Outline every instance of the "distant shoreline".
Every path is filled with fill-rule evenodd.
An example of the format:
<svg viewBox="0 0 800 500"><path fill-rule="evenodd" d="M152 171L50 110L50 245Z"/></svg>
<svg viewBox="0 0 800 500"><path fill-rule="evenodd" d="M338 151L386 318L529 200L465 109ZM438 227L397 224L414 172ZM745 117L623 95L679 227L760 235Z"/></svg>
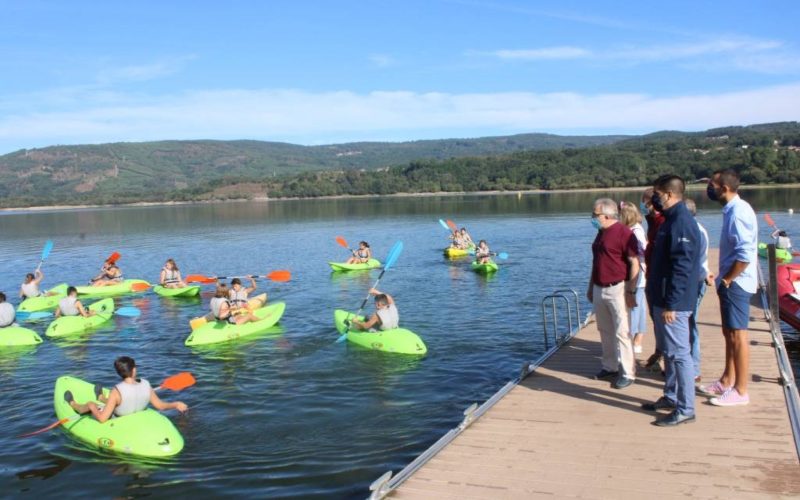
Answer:
<svg viewBox="0 0 800 500"><path fill-rule="evenodd" d="M210 204L260 202L274 202L308 200L368 199L383 198L431 197L474 196L515 196L539 194L583 193L617 191L628 192L644 190L647 186L631 187L590 188L545 190L541 189L503 191L497 190L486 191L454 192L398 193L389 194L342 195L311 197L291 197L279 198L257 197L248 199L183 201L137 202L118 204L96 204L64 205L0 208L0 214L12 212L34 212L116 208L127 208L161 206L201 205ZM763 184L742 186L742 190L755 189L779 189L800 188L800 182L791 184ZM687 189L691 191L705 190L705 184L688 184Z"/></svg>

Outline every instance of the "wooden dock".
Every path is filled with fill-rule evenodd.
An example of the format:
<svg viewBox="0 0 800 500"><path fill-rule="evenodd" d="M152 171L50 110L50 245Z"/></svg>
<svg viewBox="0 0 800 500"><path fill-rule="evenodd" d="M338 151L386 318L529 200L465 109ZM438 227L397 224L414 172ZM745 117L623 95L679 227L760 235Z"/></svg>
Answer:
<svg viewBox="0 0 800 500"><path fill-rule="evenodd" d="M593 322L515 388L390 494L393 499L472 499L591 498L669 498L680 497L733 499L774 497L797 498L800 494L800 464L795 446L768 325L763 309L752 307L750 324L751 356L750 405L742 407L714 407L703 397L697 396L696 422L669 428L652 426L655 415L640 408L642 403L656 400L662 393L663 377L643 369L642 364L653 350L652 326L645 337L644 354L638 355L637 383L623 390L613 390L609 381L596 381L590 377L600 369L600 340ZM722 372L724 352L716 293L710 288L699 311L703 383L712 383Z"/></svg>

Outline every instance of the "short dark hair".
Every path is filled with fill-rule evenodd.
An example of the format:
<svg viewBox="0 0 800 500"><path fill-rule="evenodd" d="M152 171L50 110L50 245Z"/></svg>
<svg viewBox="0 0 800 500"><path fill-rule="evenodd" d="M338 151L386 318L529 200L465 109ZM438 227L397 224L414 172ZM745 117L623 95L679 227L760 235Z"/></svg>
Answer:
<svg viewBox="0 0 800 500"><path fill-rule="evenodd" d="M713 177L719 176L718 182L722 186L726 186L732 192L737 192L740 184L740 175L736 170L728 168L730 169L722 169L714 172Z"/></svg>
<svg viewBox="0 0 800 500"><path fill-rule="evenodd" d="M654 181L653 187L663 192L669 192L683 197L685 190L685 182L681 177L673 174L666 174L661 176Z"/></svg>
<svg viewBox="0 0 800 500"><path fill-rule="evenodd" d="M370 248L370 245L365 241L361 241L360 240L359 245L362 245L367 248Z"/></svg>
<svg viewBox="0 0 800 500"><path fill-rule="evenodd" d="M27 273L25 277L26 279L30 281L35 279L35 275L32 273Z"/></svg>
<svg viewBox="0 0 800 500"><path fill-rule="evenodd" d="M388 304L388 298L386 294L380 294L375 296L375 303L378 304Z"/></svg>
<svg viewBox="0 0 800 500"><path fill-rule="evenodd" d="M6 300L6 295L2 292L0 292L0 303L5 302Z"/></svg>
<svg viewBox="0 0 800 500"><path fill-rule="evenodd" d="M231 281L231 286L238 284L241 284L241 280L238 278L233 278Z"/></svg>
<svg viewBox="0 0 800 500"><path fill-rule="evenodd" d="M71 295L73 292L77 294L77 288L74 286L69 286L67 289L67 295Z"/></svg>
<svg viewBox="0 0 800 500"><path fill-rule="evenodd" d="M120 356L115 360L114 365L116 371L120 377L124 379L132 376L133 370L136 366L134 359L130 357L126 356Z"/></svg>

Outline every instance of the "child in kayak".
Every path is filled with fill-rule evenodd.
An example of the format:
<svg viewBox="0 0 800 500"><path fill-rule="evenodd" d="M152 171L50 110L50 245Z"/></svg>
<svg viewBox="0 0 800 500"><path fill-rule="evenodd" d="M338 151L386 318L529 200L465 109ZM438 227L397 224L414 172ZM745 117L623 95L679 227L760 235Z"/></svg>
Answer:
<svg viewBox="0 0 800 500"><path fill-rule="evenodd" d="M229 289L224 283L217 285L215 296L210 300L211 315L215 321L225 321L231 324L240 325L252 321L259 321L260 319L254 315L245 308L243 314L234 314L234 309L229 300Z"/></svg>
<svg viewBox="0 0 800 500"><path fill-rule="evenodd" d="M122 282L123 278L121 270L114 261L110 261L106 260L101 268L101 273L90 281L92 281L91 286L105 286L114 285Z"/></svg>
<svg viewBox="0 0 800 500"><path fill-rule="evenodd" d="M187 286L185 282L183 281L178 267L173 259L170 258L166 260L165 264L160 273L160 284L166 288L183 288Z"/></svg>
<svg viewBox="0 0 800 500"><path fill-rule="evenodd" d="M39 285L44 276L38 268L34 273L30 273L26 274L24 281L20 287L19 296L22 299L37 297L43 295L39 289Z"/></svg>
<svg viewBox="0 0 800 500"><path fill-rule="evenodd" d="M366 331L387 330L393 329L399 327L399 312L393 299L389 294L383 293L373 288L368 292L375 297L375 302L376 312L368 318L363 321L352 319L352 325L357 329Z"/></svg>
<svg viewBox="0 0 800 500"><path fill-rule="evenodd" d="M59 301L59 305L55 312L55 317L57 318L63 316L76 316L80 315L84 317L88 317L94 315L95 311L84 308L80 301L78 299L78 294L77 290L73 285L67 288L67 296Z"/></svg>
<svg viewBox="0 0 800 500"><path fill-rule="evenodd" d="M372 257L372 253L369 244L365 241L359 241L359 249L352 251L353 255L346 263L349 264L367 263Z"/></svg>
<svg viewBox="0 0 800 500"><path fill-rule="evenodd" d="M171 402L166 402L160 399L147 380L138 378L134 359L127 356L121 356L115 360L114 366L117 373L123 380L112 388L107 397L102 392L102 388L99 384L95 385L95 394L98 402L105 405L101 407L92 401L81 404L75 402L73 394L69 391L64 392L64 400L79 414L91 413L94 418L103 424L113 416L121 417L145 410L150 404L159 411L165 411L171 409L176 409L182 413L188 411L188 406L181 401Z"/></svg>
<svg viewBox="0 0 800 500"><path fill-rule="evenodd" d="M776 248L788 250L791 250L792 247L790 239L786 231L777 229L770 236L775 240Z"/></svg>
<svg viewBox="0 0 800 500"><path fill-rule="evenodd" d="M13 325L15 320L15 311L13 305L7 302L6 301L6 295L2 292L0 292L0 328L7 327Z"/></svg>
<svg viewBox="0 0 800 500"><path fill-rule="evenodd" d="M238 315L238 311L247 309L248 303L248 295L257 289L257 285L254 278L250 277L251 286L246 288L243 287L239 278L233 278L231 281L231 286L228 292L228 297L230 305L234 313Z"/></svg>
<svg viewBox="0 0 800 500"><path fill-rule="evenodd" d="M460 235L462 243L465 249L468 249L475 246L475 244L465 227L460 228Z"/></svg>
<svg viewBox="0 0 800 500"><path fill-rule="evenodd" d="M465 244L460 231L456 228L449 237L451 240L451 248L461 249L465 248Z"/></svg>
<svg viewBox="0 0 800 500"><path fill-rule="evenodd" d="M476 261L480 264L485 264L489 262L491 253L486 240L480 240L478 247L476 249L475 255Z"/></svg>

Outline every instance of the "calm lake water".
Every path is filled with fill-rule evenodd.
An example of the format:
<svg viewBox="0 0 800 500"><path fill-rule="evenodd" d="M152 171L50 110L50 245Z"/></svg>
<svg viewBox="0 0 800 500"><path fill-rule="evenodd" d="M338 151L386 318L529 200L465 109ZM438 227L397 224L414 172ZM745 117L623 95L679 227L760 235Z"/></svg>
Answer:
<svg viewBox="0 0 800 500"><path fill-rule="evenodd" d="M210 496L364 498L370 482L387 470L399 470L460 420L465 406L483 401L518 373L521 364L542 352L540 305L542 297L558 287L585 291L593 232L589 219L592 200L603 195L638 202L638 193L609 192L508 196L431 197L217 204L211 205L81 210L0 214L0 288L14 296L24 273L36 267L45 239L52 239L56 246L44 266L45 285L85 282L112 251L119 251L125 276L156 281L164 259L174 257L185 274L264 274L277 269L290 269L294 278L288 283L259 282L259 289L288 304L281 326L254 339L201 350L184 347L189 319L206 311L211 289L196 299L165 299L150 293L117 299L117 306L138 306L141 318L115 318L109 325L69 341L46 341L34 350L0 354L0 450L0 491L3 496L125 497ZM57 375L70 374L109 385L116 383L112 360L123 353L136 358L140 375L155 383L184 369L195 373L197 385L167 399L180 398L192 408L188 414L168 413L186 439L184 451L176 459L158 463L107 456L79 444L59 430L24 440L13 437L53 422L52 390ZM403 325L421 335L430 350L425 358L390 355L334 343L333 309L356 309L379 273L331 274L326 261L347 259L347 252L333 241L340 234L353 245L366 238L381 260L395 241L402 240L406 246L395 267L386 273L379 288L396 296ZM438 219L449 217L509 256L496 275L488 278L470 272L468 261L448 261L440 254L448 236ZM789 188L743 192L760 214L769 212L778 224L800 239L800 216L788 216L786 208L800 209L800 193ZM699 217L709 230L713 244L718 240L721 211L698 192ZM761 237L768 238L769 228L763 223ZM46 322L32 327L43 334ZM800 350L790 341L796 360Z"/></svg>

